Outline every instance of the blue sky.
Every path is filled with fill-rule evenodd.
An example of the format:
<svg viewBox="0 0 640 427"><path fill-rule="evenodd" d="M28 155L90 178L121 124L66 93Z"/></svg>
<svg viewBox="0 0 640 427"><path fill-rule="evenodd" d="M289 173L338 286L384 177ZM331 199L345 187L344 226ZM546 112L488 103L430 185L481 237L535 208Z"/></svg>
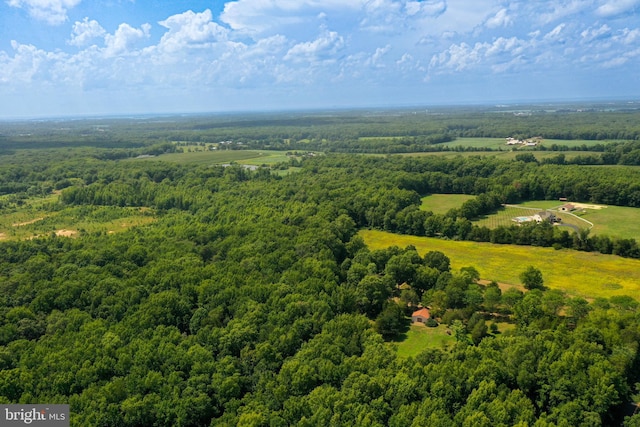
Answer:
<svg viewBox="0 0 640 427"><path fill-rule="evenodd" d="M640 0L237 0L233 1L85 0L0 0L0 118L47 116L229 111L313 108L425 105L622 98L640 99Z"/></svg>

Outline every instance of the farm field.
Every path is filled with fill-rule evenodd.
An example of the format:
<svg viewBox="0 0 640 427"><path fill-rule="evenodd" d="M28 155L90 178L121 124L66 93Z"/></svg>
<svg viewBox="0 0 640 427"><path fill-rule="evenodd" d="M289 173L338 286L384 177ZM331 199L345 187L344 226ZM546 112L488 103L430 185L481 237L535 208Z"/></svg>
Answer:
<svg viewBox="0 0 640 427"><path fill-rule="evenodd" d="M277 151L239 150L216 150L214 151L205 151L187 152L164 154L160 156L141 159L135 159L138 161L164 161L182 164L188 164L209 165L222 164L234 162L241 164L254 165L271 164L289 161L285 151Z"/></svg>
<svg viewBox="0 0 640 427"><path fill-rule="evenodd" d="M450 258L452 269L457 270L465 266L473 266L479 271L481 278L509 284L520 284L519 275L527 266L531 265L541 270L545 284L548 288L561 289L569 294L589 298L627 295L640 299L640 260L628 259L612 255L537 247L456 241L406 235L400 235L374 230L361 230L360 235L372 250L394 246L405 247L409 245L415 246L421 256L432 250L441 251Z"/></svg>
<svg viewBox="0 0 640 427"><path fill-rule="evenodd" d="M455 157L458 156L464 157L487 156L505 160L515 160L515 157L525 151L534 155L538 161L548 158L554 157L561 153L565 155L565 159L569 160L579 156L584 156L593 155L593 152L585 151L565 151L561 152L555 151L534 151L529 149L509 150L505 144L504 148L493 151L443 151L429 152L407 153L398 154L398 155L415 157L428 156Z"/></svg>
<svg viewBox="0 0 640 427"><path fill-rule="evenodd" d="M431 211L436 214L444 214L451 209L460 207L467 200L475 198L477 196L461 194L431 194L433 195L426 196L422 198L421 210Z"/></svg>

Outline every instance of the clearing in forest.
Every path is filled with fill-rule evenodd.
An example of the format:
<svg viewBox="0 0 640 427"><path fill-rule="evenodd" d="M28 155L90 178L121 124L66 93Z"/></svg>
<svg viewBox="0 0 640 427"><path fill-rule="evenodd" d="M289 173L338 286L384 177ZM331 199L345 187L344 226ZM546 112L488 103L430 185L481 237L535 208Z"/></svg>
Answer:
<svg viewBox="0 0 640 427"><path fill-rule="evenodd" d="M432 195L426 196L421 199L422 203L420 209L427 211L431 211L436 214L445 214L451 209L458 208L466 201L474 198L477 196L462 194L430 194Z"/></svg>

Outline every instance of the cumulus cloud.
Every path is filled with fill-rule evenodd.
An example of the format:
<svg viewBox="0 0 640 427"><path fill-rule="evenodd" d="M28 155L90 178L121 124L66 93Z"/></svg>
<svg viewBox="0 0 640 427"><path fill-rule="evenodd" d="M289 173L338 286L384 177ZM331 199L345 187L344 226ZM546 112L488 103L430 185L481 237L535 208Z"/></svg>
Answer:
<svg viewBox="0 0 640 427"><path fill-rule="evenodd" d="M344 39L336 32L330 31L326 31L314 41L299 43L293 46L286 54L284 59L295 62L304 62L315 63L328 60L335 60L335 56L345 45Z"/></svg>
<svg viewBox="0 0 640 427"><path fill-rule="evenodd" d="M71 37L68 41L68 44L80 47L85 46L93 40L97 38L103 38L107 32L96 20L90 20L86 16L83 21L76 21L73 26Z"/></svg>
<svg viewBox="0 0 640 427"><path fill-rule="evenodd" d="M527 56L536 56L534 39L526 40L515 37L500 37L490 42L477 42L472 46L466 43L454 44L444 51L432 56L429 66L429 72L437 74L448 71L461 72L470 69L475 69L486 67L496 74L525 65L531 61Z"/></svg>
<svg viewBox="0 0 640 427"><path fill-rule="evenodd" d="M149 87L162 93L163 88L194 93L203 88L234 90L335 86L336 81L346 87L369 86L417 88L454 76L471 76L489 79L498 74L545 69L579 71L638 67L639 61L640 27L628 13L639 0L542 0L536 1L466 0L236 0L227 2L221 15L215 18L209 9L200 12L188 10L153 23L135 26L124 22L115 30L107 31L91 16L75 22L66 29L67 46L50 48L50 52L16 42L11 52L0 51L0 84L4 91L16 81L27 87L36 81L45 81L50 87L67 86L89 91ZM68 9L81 0L5 0L13 6L28 9L29 5L58 4L65 20Z"/></svg>
<svg viewBox="0 0 640 427"><path fill-rule="evenodd" d="M108 56L114 56L127 53L134 44L140 40L149 37L149 32L152 27L148 24L144 24L139 28L135 28L125 23L119 25L118 29L116 30L114 34L107 34L105 37L105 54Z"/></svg>
<svg viewBox="0 0 640 427"><path fill-rule="evenodd" d="M198 46L212 41L227 40L228 30L216 23L212 21L212 12L208 9L201 13L195 13L191 10L178 15L174 15L163 21L158 23L169 30L163 36L159 44L161 48L170 51L175 51L183 48L187 46L191 47Z"/></svg>
<svg viewBox="0 0 640 427"><path fill-rule="evenodd" d="M27 9L30 15L34 18L52 25L58 25L64 23L67 19L67 12L79 4L82 0L8 0L8 5L14 7Z"/></svg>

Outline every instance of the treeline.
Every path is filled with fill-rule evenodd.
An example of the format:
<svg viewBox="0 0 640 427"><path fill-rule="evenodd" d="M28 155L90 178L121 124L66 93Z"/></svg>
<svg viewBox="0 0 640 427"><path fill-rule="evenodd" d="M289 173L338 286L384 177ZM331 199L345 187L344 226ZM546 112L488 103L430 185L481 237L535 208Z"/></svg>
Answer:
<svg viewBox="0 0 640 427"><path fill-rule="evenodd" d="M175 141L214 143L230 140L262 149L315 149L325 151L392 153L432 151L439 143L452 141L459 137L526 138L539 136L546 139L604 141L640 141L640 110L618 106L617 111L609 111L612 107L603 105L582 109L546 111L534 106L528 107L526 113L495 107L420 109L332 111L233 115L198 115L173 117L117 119L94 119L4 123L0 124L0 153L27 148L91 147L112 149L111 154L123 154L122 150L145 147ZM613 164L606 160L604 164Z"/></svg>

